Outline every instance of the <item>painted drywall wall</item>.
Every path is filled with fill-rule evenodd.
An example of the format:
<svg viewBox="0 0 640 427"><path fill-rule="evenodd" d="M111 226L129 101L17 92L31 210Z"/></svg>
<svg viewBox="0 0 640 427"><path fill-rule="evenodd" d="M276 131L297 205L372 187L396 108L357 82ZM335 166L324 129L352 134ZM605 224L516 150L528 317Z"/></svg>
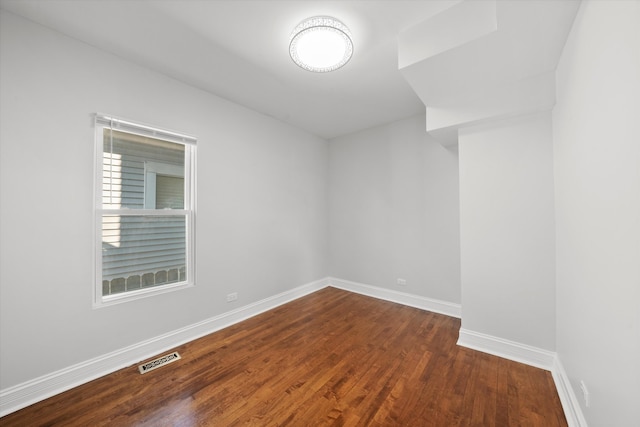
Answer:
<svg viewBox="0 0 640 427"><path fill-rule="evenodd" d="M0 222L0 389L5 388L185 326L327 276L327 141L120 59L3 11L0 20L0 152L1 201ZM92 310L93 268L93 130L91 114L101 112L198 136L197 199L197 268L196 287L110 307ZM239 300L228 304L225 295L237 291Z"/></svg>
<svg viewBox="0 0 640 427"><path fill-rule="evenodd" d="M555 350L555 281L553 167L550 113L540 113L497 123L462 129L459 133L462 312L462 328L546 350Z"/></svg>
<svg viewBox="0 0 640 427"><path fill-rule="evenodd" d="M588 425L594 427L637 425L640 414L640 235L640 3L636 1L583 1L557 69L557 104L553 111L553 127L556 191L557 259L557 352L570 380ZM586 408L579 381L586 383L590 398L590 406Z"/></svg>
<svg viewBox="0 0 640 427"><path fill-rule="evenodd" d="M336 139L330 141L329 190L330 198L330 274L335 277L454 303L460 303L458 188L458 160L456 151L447 150L425 132L424 114ZM398 277L407 281L405 286L397 286Z"/></svg>

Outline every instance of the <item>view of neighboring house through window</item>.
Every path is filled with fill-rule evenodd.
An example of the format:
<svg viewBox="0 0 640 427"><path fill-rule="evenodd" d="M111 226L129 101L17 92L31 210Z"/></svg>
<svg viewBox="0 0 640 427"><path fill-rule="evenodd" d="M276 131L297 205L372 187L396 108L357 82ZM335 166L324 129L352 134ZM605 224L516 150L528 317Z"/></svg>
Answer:
<svg viewBox="0 0 640 427"><path fill-rule="evenodd" d="M96 263L96 304L100 305L127 300L193 285L194 181L195 138L103 116L96 116L96 146L97 150L96 199L97 248Z"/></svg>

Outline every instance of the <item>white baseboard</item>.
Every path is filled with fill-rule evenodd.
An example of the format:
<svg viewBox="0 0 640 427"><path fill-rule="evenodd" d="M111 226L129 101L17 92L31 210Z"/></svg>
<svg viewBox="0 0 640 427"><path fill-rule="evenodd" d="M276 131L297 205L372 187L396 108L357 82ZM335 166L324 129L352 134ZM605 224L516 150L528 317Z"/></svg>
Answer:
<svg viewBox="0 0 640 427"><path fill-rule="evenodd" d="M457 318L461 318L461 304L452 303L397 291L331 277L328 280L329 286L380 299L434 312Z"/></svg>
<svg viewBox="0 0 640 427"><path fill-rule="evenodd" d="M550 371L552 375L569 427L588 427L578 401L565 371L561 363L557 353L515 342L461 328L459 332L459 338L457 344L469 348Z"/></svg>
<svg viewBox="0 0 640 427"><path fill-rule="evenodd" d="M466 347L532 366L551 371L552 370L556 354L553 352L512 341L481 333L471 331L461 328L459 332L459 338L457 344Z"/></svg>
<svg viewBox="0 0 640 427"><path fill-rule="evenodd" d="M328 279L324 278L273 296L188 326L136 344L66 368L34 379L0 391L0 417L90 381L170 350L178 346L214 332L316 291L328 286Z"/></svg>
<svg viewBox="0 0 640 427"><path fill-rule="evenodd" d="M576 395L564 368L560 361L559 357L554 357L554 365L552 371L551 371L556 387L567 421L569 427L587 427L587 423Z"/></svg>

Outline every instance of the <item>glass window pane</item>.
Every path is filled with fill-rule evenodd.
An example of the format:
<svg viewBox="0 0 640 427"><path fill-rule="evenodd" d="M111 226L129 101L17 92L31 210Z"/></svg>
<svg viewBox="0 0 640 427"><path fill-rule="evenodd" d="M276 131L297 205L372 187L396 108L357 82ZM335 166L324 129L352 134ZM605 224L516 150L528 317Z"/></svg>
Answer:
<svg viewBox="0 0 640 427"><path fill-rule="evenodd" d="M157 175L179 178L184 182L185 156L185 145L108 129L105 128L103 142L102 203L104 209L118 209L122 208L137 209L155 209L156 179ZM172 201L172 208L183 209L184 201L177 208ZM144 198L153 195L151 199Z"/></svg>
<svg viewBox="0 0 640 427"><path fill-rule="evenodd" d="M158 174L156 176L156 209L183 209L184 205L184 178Z"/></svg>
<svg viewBox="0 0 640 427"><path fill-rule="evenodd" d="M102 215L102 278L103 296L162 285L186 281L186 216L144 216Z"/></svg>

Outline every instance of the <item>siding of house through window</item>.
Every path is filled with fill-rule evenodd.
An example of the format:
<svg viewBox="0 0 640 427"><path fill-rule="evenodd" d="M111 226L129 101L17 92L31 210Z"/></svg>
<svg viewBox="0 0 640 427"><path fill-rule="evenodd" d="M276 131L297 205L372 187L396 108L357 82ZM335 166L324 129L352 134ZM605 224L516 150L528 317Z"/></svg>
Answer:
<svg viewBox="0 0 640 427"><path fill-rule="evenodd" d="M184 281L186 273L186 217L182 215L153 216L149 215L123 215L102 215L102 295L108 295L165 284ZM151 162L184 171L185 150L183 145L116 131L105 129L103 157L103 208L110 209L138 209L145 209L145 191L150 191L145 184L145 164ZM146 209L184 209L184 178L180 176L166 176L159 174L155 176L155 192L156 206L147 206Z"/></svg>

